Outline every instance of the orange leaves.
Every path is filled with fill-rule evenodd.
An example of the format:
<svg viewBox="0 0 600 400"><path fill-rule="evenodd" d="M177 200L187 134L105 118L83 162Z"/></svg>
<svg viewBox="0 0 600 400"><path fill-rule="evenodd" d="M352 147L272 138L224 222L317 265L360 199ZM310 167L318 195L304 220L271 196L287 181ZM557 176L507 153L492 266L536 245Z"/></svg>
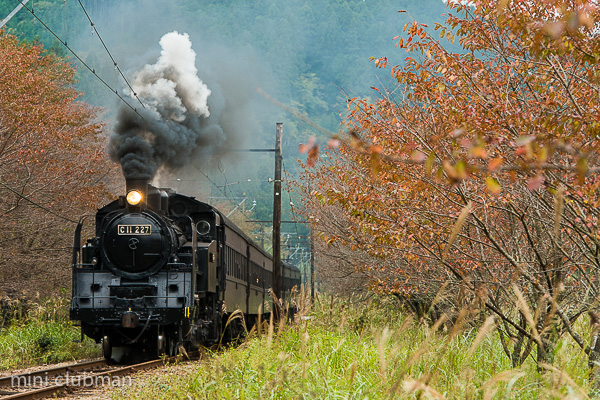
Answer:
<svg viewBox="0 0 600 400"><path fill-rule="evenodd" d="M543 175L539 174L527 180L527 188L532 191L540 189L542 185L543 185L545 181L545 177Z"/></svg>
<svg viewBox="0 0 600 400"><path fill-rule="evenodd" d="M460 161L453 165L447 160L444 160L442 164L443 169L450 183L454 185L459 183L468 177L468 167L465 161Z"/></svg>
<svg viewBox="0 0 600 400"><path fill-rule="evenodd" d="M319 152L319 146L316 142L316 136L311 136L308 143L299 145L299 152L302 154L307 153L307 165L310 167L314 166L318 158Z"/></svg>
<svg viewBox="0 0 600 400"><path fill-rule="evenodd" d="M387 61L388 61L387 57L381 57L376 59L372 58L377 68L385 68L387 65Z"/></svg>
<svg viewBox="0 0 600 400"><path fill-rule="evenodd" d="M316 136L311 136L307 144L300 144L299 147L299 152L302 154L306 153L310 149L313 147L316 141Z"/></svg>
<svg viewBox="0 0 600 400"><path fill-rule="evenodd" d="M382 147L378 145L373 145L369 147L369 150L371 154L371 169L374 175L375 174L379 171L379 168L381 164L381 155L383 151Z"/></svg>
<svg viewBox="0 0 600 400"><path fill-rule="evenodd" d="M494 178L490 176L489 176L485 178L485 183L487 188L491 193L496 194L501 192L501 187L497 180Z"/></svg>
<svg viewBox="0 0 600 400"><path fill-rule="evenodd" d="M500 157L499 157L489 161L488 166L488 171L494 171L503 164L503 159Z"/></svg>
<svg viewBox="0 0 600 400"><path fill-rule="evenodd" d="M590 20L600 21L596 9L579 13L583 6L559 0L561 17L548 12L553 2L511 2L483 1L468 9L469 16L449 16L447 22L436 26L435 40L416 22L406 23L402 37L396 37L398 46L412 53L404 65L391 67L393 88L374 88L379 101L354 99L349 106L347 145L332 153L326 167L318 165L308 172L311 183L321 188L319 197L308 196L312 212L319 216L319 227L331 237L353 238L345 244L342 240L332 242L341 260L350 259L365 267L374 288L426 292L430 283L463 275L498 285L512 281L518 273L511 262L526 259L524 268L536 269L540 261L553 259L555 238L547 236L560 224L561 242L568 254L579 254L577 249L593 248L600 237L595 210L600 206L600 162L594 155L600 153L599 129L600 41L586 33ZM542 27L530 24L534 21L563 21L556 33L563 40L561 51ZM565 186L563 217L556 223L553 195L559 187ZM458 37L464 51L455 54L442 47L440 42ZM577 24L562 17L577 9ZM387 59L379 58L375 65L385 68ZM504 13L511 18L496 20L497 13ZM567 234L581 242L564 242ZM577 26L577 32L568 29L569 22ZM303 149L306 153L315 146L309 143Z"/></svg>
<svg viewBox="0 0 600 400"><path fill-rule="evenodd" d="M66 63L50 55L45 54L41 48L19 43L15 37L8 35L0 36L0 104L4 104L0 112L0 125L9 129L13 134L0 138L0 149L11 149L15 152L0 152L0 167L11 165L11 174L4 175L6 180L20 180L21 171L28 171L29 177L26 186L47 185L43 182L61 182L61 184L52 183L52 187L59 192L61 185L77 184L76 177L82 177L83 170L95 171L101 175L108 170L104 164L108 160L99 160L98 155L103 153L104 143L97 140L97 135L101 132L102 126L91 121L95 116L93 110L86 105L76 102L78 95L70 85L74 76L74 69ZM58 197L65 199L70 195L66 192ZM88 168L91 162L95 163L94 167Z"/></svg>
<svg viewBox="0 0 600 400"><path fill-rule="evenodd" d="M485 159L489 156L487 152L483 146L474 146L469 149L470 156L471 155L477 158Z"/></svg>
<svg viewBox="0 0 600 400"><path fill-rule="evenodd" d="M104 149L104 137L101 124L94 122L96 118L94 110L85 104L76 101L78 95L72 87L74 71L67 63L45 53L42 48L21 43L13 36L0 34L0 171L2 187L0 187L0 230L6 239L1 250L11 255L9 265L18 271L28 271L26 279L36 276L52 277L49 285L65 285L64 266L70 262L67 252L56 250L65 248L72 240L72 225L64 219L77 220L81 215L90 213L106 199L107 191L103 184L118 172L114 165L107 160ZM15 193L30 199L30 204ZM10 240L11 236L19 240Z"/></svg>

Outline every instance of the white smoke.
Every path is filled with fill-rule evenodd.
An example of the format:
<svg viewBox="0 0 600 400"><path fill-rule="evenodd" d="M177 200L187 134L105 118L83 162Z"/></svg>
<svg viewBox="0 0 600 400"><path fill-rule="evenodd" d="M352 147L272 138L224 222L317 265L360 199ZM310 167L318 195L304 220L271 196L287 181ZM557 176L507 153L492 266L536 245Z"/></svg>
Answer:
<svg viewBox="0 0 600 400"><path fill-rule="evenodd" d="M211 93L210 89L197 77L198 71L195 65L196 54L192 48L192 44L187 33L179 34L176 30L164 35L159 42L162 49L160 56L155 64L145 66L134 75L132 86L134 91L146 106L152 110L156 117L183 123L188 112L193 112L199 116L208 117L210 114L207 103L208 97ZM134 93L130 93L131 97L135 97Z"/></svg>
<svg viewBox="0 0 600 400"><path fill-rule="evenodd" d="M224 52L204 49L202 58L198 61L189 36L175 31L165 34L160 40L161 52L155 63L145 65L132 75L131 85L133 90L126 93L141 100L145 107L137 107L137 112L124 104L119 110L113 134L110 139L108 151L111 159L120 163L126 178L152 179L160 168L172 173L190 165L209 164L228 155L229 149L242 147L255 122L254 93L256 71L252 72L252 63L239 63L244 54L228 54Z"/></svg>

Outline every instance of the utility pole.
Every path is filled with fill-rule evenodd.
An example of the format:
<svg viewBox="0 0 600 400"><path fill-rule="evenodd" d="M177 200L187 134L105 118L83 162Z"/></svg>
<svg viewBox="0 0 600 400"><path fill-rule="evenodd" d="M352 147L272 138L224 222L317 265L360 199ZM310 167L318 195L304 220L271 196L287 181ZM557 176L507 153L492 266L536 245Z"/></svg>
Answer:
<svg viewBox="0 0 600 400"><path fill-rule="evenodd" d="M274 187L273 226L273 232L272 236L273 246L273 292L277 300L281 298L281 285L282 281L281 266L281 249L280 245L281 221L281 191L282 185L281 181L282 167L282 135L283 123L277 123L276 126L275 164ZM274 306L278 318L280 309L279 305Z"/></svg>
<svg viewBox="0 0 600 400"><path fill-rule="evenodd" d="M261 222L260 227L261 243L261 248L264 249L264 226Z"/></svg>

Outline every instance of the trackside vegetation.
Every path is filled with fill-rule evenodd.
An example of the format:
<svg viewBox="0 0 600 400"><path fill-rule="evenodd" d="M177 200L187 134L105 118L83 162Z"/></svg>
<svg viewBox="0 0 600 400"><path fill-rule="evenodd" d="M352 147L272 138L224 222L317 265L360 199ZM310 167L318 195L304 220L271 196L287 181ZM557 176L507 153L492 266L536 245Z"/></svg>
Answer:
<svg viewBox="0 0 600 400"><path fill-rule="evenodd" d="M429 398L442 399L489 398L525 399L538 398L587 398L598 394L590 387L586 353L564 336L554 348L553 362L539 367L531 358L515 369L504 354L493 320L452 322L442 320L435 324L418 321L402 309L397 299L390 297L346 298L319 296L311 308L300 314L294 323L279 327L264 321L262 329L253 329L242 344L227 350L210 353L198 363L172 365L161 373L138 379L133 387L114 389L113 398L141 399L170 398L276 399ZM577 328L583 337L590 337L581 323Z"/></svg>
<svg viewBox="0 0 600 400"><path fill-rule="evenodd" d="M99 347L89 338L80 343L80 333L79 328L72 325L68 317L68 299L64 296L51 299L26 302L15 300L6 300L2 302L2 314L0 314L0 371L26 368L31 366L68 361L73 361L85 358L99 357L100 353Z"/></svg>

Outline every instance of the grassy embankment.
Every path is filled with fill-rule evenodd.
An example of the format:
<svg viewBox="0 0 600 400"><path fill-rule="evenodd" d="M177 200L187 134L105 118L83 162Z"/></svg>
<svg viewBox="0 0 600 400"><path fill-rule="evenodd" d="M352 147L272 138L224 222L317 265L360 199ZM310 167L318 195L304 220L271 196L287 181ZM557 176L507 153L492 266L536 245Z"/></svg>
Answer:
<svg viewBox="0 0 600 400"><path fill-rule="evenodd" d="M412 319L409 315L401 312L394 300L373 298L363 301L320 297L300 323L284 327L276 334L278 328L266 323L261 332L251 332L250 337L240 346L221 352L210 354L199 364L174 365L157 374L138 380L134 387L114 389L113 398L169 399L174 398L232 399L345 398L457 398L501 398L520 399L543 398L584 398L589 395L587 356L566 336L556 346L553 365L538 373L536 364L530 359L521 367L513 369L493 329L478 327L465 327L456 332L433 329ZM589 332L579 326L582 335L588 339Z"/></svg>
<svg viewBox="0 0 600 400"><path fill-rule="evenodd" d="M80 339L80 329L71 325L68 316L68 300L64 297L58 297L50 300L32 302L25 304L19 301L4 302L3 312L0 316L0 370L8 370L25 368L31 366L96 357L100 355L99 347L89 338L82 343L73 342Z"/></svg>

